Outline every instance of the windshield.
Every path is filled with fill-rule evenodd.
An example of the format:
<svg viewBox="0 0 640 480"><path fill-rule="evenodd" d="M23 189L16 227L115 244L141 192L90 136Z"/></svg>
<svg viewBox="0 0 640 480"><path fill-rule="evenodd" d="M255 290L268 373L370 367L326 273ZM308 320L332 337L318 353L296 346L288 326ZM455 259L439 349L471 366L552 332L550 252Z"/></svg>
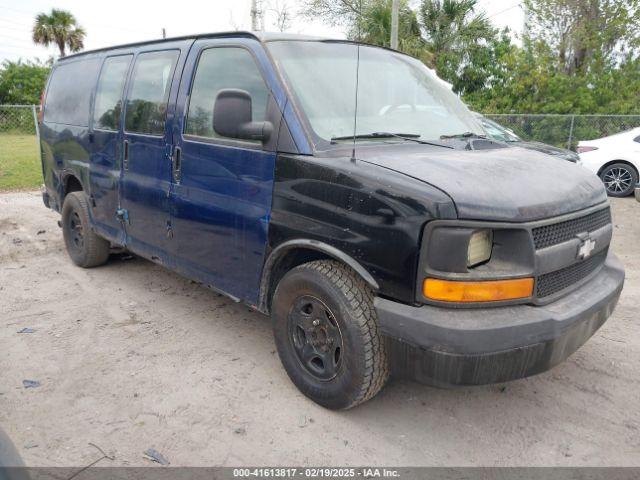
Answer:
<svg viewBox="0 0 640 480"><path fill-rule="evenodd" d="M458 135L468 133L483 135L484 131L472 114L443 81L439 79L419 61L405 55L374 47L360 46L360 63L358 76L357 117L356 135L365 136L357 141L373 141L385 136L366 137L373 133L392 133L424 140L438 140L442 136ZM328 141L347 141L353 139L356 98L356 69L358 54L357 45L343 42L276 41L268 43L268 47L306 116L311 127L317 136ZM397 136L385 139L398 140Z"/></svg>
<svg viewBox="0 0 640 480"><path fill-rule="evenodd" d="M521 142L522 140L515 133L508 129L493 121L486 118L487 117L482 117L481 122L487 133L492 139L500 141L511 142Z"/></svg>

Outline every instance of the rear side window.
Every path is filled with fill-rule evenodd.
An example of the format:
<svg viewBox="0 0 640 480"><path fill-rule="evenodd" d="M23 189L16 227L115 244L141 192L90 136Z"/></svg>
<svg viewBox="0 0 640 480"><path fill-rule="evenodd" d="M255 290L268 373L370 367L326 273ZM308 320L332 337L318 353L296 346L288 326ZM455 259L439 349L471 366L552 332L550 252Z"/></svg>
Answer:
<svg viewBox="0 0 640 480"><path fill-rule="evenodd" d="M94 107L93 124L94 128L108 130L118 130L121 111L122 109L122 96L127 72L132 55L107 58L104 62L98 83Z"/></svg>
<svg viewBox="0 0 640 480"><path fill-rule="evenodd" d="M44 121L49 122L77 126L88 126L90 113L90 102L92 91L96 81L100 59L86 59L58 65L53 71L50 83L47 89L44 111Z"/></svg>
<svg viewBox="0 0 640 480"><path fill-rule="evenodd" d="M640 143L640 136L639 136L635 138L634 141L638 143Z"/></svg>
<svg viewBox="0 0 640 480"><path fill-rule="evenodd" d="M164 133L168 99L174 69L180 52L171 50L145 53L141 54L137 57L132 77L132 85L128 95L125 119L125 128L127 132L161 135Z"/></svg>
<svg viewBox="0 0 640 480"><path fill-rule="evenodd" d="M265 121L267 103L269 91L251 54L245 48L231 47L205 49L200 57L193 82L186 124L185 134L211 138L221 138L213 129L213 109L216 96L220 90L229 88L246 90L252 97L252 121Z"/></svg>

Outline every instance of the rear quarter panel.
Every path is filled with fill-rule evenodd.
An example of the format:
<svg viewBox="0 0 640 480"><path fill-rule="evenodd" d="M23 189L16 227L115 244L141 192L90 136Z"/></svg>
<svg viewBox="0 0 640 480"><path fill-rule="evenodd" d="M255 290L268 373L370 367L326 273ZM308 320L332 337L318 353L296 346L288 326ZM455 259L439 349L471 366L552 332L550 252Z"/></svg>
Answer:
<svg viewBox="0 0 640 480"><path fill-rule="evenodd" d="M89 124L90 108L102 56L95 54L68 61L63 61L55 66L49 79L44 100L43 122L40 127L40 136L41 158L43 166L44 183L54 202L53 207L59 209L66 180L69 175L74 175L84 186L88 185L89 165L91 149L89 137ZM64 121L62 117L52 118L52 109L49 96L52 83L56 80L60 66L78 62L81 66L83 77L82 83L88 87L89 100L86 106L86 111L79 112L78 116L82 121ZM75 94L76 85L71 84L68 88L68 95Z"/></svg>

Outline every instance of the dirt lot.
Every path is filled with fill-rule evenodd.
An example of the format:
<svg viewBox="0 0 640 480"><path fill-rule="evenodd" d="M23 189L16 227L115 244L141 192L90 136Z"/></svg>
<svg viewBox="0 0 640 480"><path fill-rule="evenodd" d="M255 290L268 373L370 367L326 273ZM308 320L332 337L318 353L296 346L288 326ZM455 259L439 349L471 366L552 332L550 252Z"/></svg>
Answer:
<svg viewBox="0 0 640 480"><path fill-rule="evenodd" d="M338 413L324 410L303 397L288 380L275 352L269 319L146 261L119 257L100 269L84 270L74 267L64 251L56 214L45 209L37 193L0 194L0 425L12 438L29 466L83 466L101 456L89 441L115 456L115 461L102 460L99 465L149 465L141 453L152 446L175 465L468 465L498 466L511 465L640 465L640 330L637 313L640 302L640 205L631 198L614 201L614 249L627 268L627 282L616 313L586 345L563 364L540 376L503 385L444 391L405 382L392 382L377 398L354 410ZM38 388L24 388L23 379L40 381ZM34 329L34 333L17 333L24 328Z"/></svg>

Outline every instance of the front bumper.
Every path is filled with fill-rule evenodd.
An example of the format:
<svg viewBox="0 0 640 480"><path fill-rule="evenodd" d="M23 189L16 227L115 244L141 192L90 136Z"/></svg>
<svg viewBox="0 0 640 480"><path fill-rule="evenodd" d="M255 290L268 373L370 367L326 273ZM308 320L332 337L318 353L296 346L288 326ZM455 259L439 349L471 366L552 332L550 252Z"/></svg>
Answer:
<svg viewBox="0 0 640 480"><path fill-rule="evenodd" d="M616 305L624 283L624 269L615 256L609 253L605 263L595 276L576 290L554 302L543 306L523 305L487 308L447 308L428 306L415 307L379 298L374 301L380 327L387 340L394 375L438 386L477 385L509 381L543 372L563 361L587 341L612 313Z"/></svg>
<svg viewBox="0 0 640 480"><path fill-rule="evenodd" d="M640 184L637 184L635 188L635 197L638 202L640 202Z"/></svg>

